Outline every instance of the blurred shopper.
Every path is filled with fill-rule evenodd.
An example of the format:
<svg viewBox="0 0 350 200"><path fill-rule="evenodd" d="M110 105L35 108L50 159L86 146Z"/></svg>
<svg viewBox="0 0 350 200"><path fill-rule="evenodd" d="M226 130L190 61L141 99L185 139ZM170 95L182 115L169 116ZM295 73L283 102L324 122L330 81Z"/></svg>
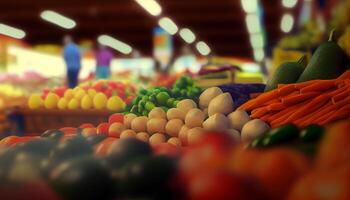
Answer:
<svg viewBox="0 0 350 200"><path fill-rule="evenodd" d="M78 83L78 78L81 66L81 56L79 47L74 43L72 37L70 36L65 36L63 40L64 46L64 50L63 54L65 62L66 62L67 70L67 77L68 85L71 89L72 88L76 87Z"/></svg>
<svg viewBox="0 0 350 200"><path fill-rule="evenodd" d="M109 78L111 73L110 66L111 62L113 58L113 54L111 50L107 47L103 45L99 45L98 49L96 53L96 79L107 79Z"/></svg>

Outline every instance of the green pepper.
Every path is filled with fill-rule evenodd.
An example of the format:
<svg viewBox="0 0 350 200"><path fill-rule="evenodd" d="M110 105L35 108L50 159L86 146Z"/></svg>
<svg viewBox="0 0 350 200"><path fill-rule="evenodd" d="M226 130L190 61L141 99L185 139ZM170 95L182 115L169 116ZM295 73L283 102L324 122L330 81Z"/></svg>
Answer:
<svg viewBox="0 0 350 200"><path fill-rule="evenodd" d="M155 104L149 101L145 104L145 108L147 111L151 111L155 106Z"/></svg>
<svg viewBox="0 0 350 200"><path fill-rule="evenodd" d="M168 93L166 92L162 92L158 93L156 97L157 103L163 106L167 105L167 102L170 97Z"/></svg>
<svg viewBox="0 0 350 200"><path fill-rule="evenodd" d="M259 148L264 147L263 143L264 139L268 136L266 134L262 134L264 135L261 135L257 137L250 143L250 147Z"/></svg>
<svg viewBox="0 0 350 200"><path fill-rule="evenodd" d="M167 101L167 106L171 108L172 107L173 107L175 99L173 98L169 98Z"/></svg>
<svg viewBox="0 0 350 200"><path fill-rule="evenodd" d="M141 100L145 102L149 100L149 96L145 95L144 97L143 95Z"/></svg>
<svg viewBox="0 0 350 200"><path fill-rule="evenodd" d="M137 105L139 101L140 101L142 97L141 96L137 96L132 102L133 105Z"/></svg>
<svg viewBox="0 0 350 200"><path fill-rule="evenodd" d="M289 142L298 137L299 133L299 131L297 127L295 125L291 124L288 124L281 127L274 129L267 133L268 136L267 137L263 139L263 146L270 146Z"/></svg>
<svg viewBox="0 0 350 200"><path fill-rule="evenodd" d="M311 142L318 141L323 136L324 132L324 128L318 125L314 124L308 126L300 132L300 136L299 137L302 142Z"/></svg>
<svg viewBox="0 0 350 200"><path fill-rule="evenodd" d="M146 95L148 91L145 89L140 89L138 93L140 95Z"/></svg>
<svg viewBox="0 0 350 200"><path fill-rule="evenodd" d="M138 112L138 107L139 106L136 105L132 106L132 107L130 111L131 112L135 114Z"/></svg>
<svg viewBox="0 0 350 200"><path fill-rule="evenodd" d="M148 116L149 112L146 110L145 109L142 113L143 116Z"/></svg>

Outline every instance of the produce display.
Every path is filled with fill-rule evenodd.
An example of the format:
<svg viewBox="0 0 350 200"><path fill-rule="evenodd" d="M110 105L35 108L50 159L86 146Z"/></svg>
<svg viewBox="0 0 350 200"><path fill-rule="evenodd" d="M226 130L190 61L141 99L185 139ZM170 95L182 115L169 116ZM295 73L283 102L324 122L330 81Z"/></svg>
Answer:
<svg viewBox="0 0 350 200"><path fill-rule="evenodd" d="M112 81L99 81L89 84L83 84L73 89L69 89L64 87L59 87L52 90L44 90L42 94L34 94L29 97L28 104L29 109L38 109L42 108L49 109L72 110L81 109L85 110L94 109L107 109L111 111L120 112L124 110L127 104L130 104L133 99L135 95L135 88L129 85L118 82Z"/></svg>

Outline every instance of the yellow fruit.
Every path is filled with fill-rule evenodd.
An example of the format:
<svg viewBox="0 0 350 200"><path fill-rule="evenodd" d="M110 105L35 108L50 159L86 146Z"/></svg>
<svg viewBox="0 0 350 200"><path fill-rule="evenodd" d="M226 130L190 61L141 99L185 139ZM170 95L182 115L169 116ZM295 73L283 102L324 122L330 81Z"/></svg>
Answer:
<svg viewBox="0 0 350 200"><path fill-rule="evenodd" d="M80 87L78 86L74 88L73 91L75 93L76 93L81 90L84 90Z"/></svg>
<svg viewBox="0 0 350 200"><path fill-rule="evenodd" d="M81 108L86 110L92 108L92 104L93 104L92 100L89 95L86 94L82 99L81 102Z"/></svg>
<svg viewBox="0 0 350 200"><path fill-rule="evenodd" d="M44 102L44 104L45 108L50 109L52 109L57 108L57 104L59 100L59 96L57 94L50 92L47 96Z"/></svg>
<svg viewBox="0 0 350 200"><path fill-rule="evenodd" d="M40 96L39 94L34 94L32 95L31 95L28 101L28 105L30 109L35 109L39 108L43 106L43 101Z"/></svg>
<svg viewBox="0 0 350 200"><path fill-rule="evenodd" d="M74 110L79 108L79 101L76 99L74 98L70 100L68 104L68 109Z"/></svg>
<svg viewBox="0 0 350 200"><path fill-rule="evenodd" d="M91 98L95 98L93 97L97 94L96 90L92 89L88 89L87 93L90 97Z"/></svg>
<svg viewBox="0 0 350 200"><path fill-rule="evenodd" d="M98 109L102 109L106 107L107 102L107 98L105 94L100 92L98 93L94 96L93 101L94 108Z"/></svg>
<svg viewBox="0 0 350 200"><path fill-rule="evenodd" d="M67 89L64 94L64 98L68 101L74 97L74 94L73 89Z"/></svg>
<svg viewBox="0 0 350 200"><path fill-rule="evenodd" d="M122 99L118 96L112 96L114 97L110 97L107 102L107 109L113 111L120 111L124 109L126 105Z"/></svg>
<svg viewBox="0 0 350 200"><path fill-rule="evenodd" d="M57 107L61 110L63 110L67 108L68 101L66 100L68 99L62 98L58 101Z"/></svg>
<svg viewBox="0 0 350 200"><path fill-rule="evenodd" d="M86 92L85 91L81 89L82 90L80 90L75 93L74 94L74 98L78 100L81 100L86 94Z"/></svg>

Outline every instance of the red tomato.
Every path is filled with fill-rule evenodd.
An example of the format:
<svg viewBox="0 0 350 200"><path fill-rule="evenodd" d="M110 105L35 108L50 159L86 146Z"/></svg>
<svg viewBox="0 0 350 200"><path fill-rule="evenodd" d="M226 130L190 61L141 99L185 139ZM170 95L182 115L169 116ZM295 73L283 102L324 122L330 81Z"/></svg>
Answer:
<svg viewBox="0 0 350 200"><path fill-rule="evenodd" d="M154 153L157 155L164 155L172 157L176 157L180 155L180 148L168 143L163 143L153 146Z"/></svg>
<svg viewBox="0 0 350 200"><path fill-rule="evenodd" d="M58 95L59 97L63 97L65 92L67 88L65 87L58 87L54 89L54 93Z"/></svg>
<svg viewBox="0 0 350 200"><path fill-rule="evenodd" d="M90 123L86 123L82 124L78 127L83 129L86 128L94 128L94 125Z"/></svg>
<svg viewBox="0 0 350 200"><path fill-rule="evenodd" d="M116 114L112 114L109 118L108 124L109 122L109 124L116 123L124 123L124 115L120 113L114 113Z"/></svg>
<svg viewBox="0 0 350 200"><path fill-rule="evenodd" d="M96 145L95 146L95 155L103 156L107 155L108 151L110 147L113 143L114 142L118 140L117 138L109 137L107 137L107 138L103 140L103 141Z"/></svg>
<svg viewBox="0 0 350 200"><path fill-rule="evenodd" d="M68 134L66 135L75 134L77 132L77 128L71 127L64 127L58 130L62 131L65 135Z"/></svg>
<svg viewBox="0 0 350 200"><path fill-rule="evenodd" d="M222 133L208 133L198 141L195 145L200 148L207 146L211 146L215 148L216 150L224 152L227 152L231 150L235 143L235 142L228 134Z"/></svg>
<svg viewBox="0 0 350 200"><path fill-rule="evenodd" d="M109 123L102 123L98 125L97 128L97 134L103 134L108 135L109 125Z"/></svg>

